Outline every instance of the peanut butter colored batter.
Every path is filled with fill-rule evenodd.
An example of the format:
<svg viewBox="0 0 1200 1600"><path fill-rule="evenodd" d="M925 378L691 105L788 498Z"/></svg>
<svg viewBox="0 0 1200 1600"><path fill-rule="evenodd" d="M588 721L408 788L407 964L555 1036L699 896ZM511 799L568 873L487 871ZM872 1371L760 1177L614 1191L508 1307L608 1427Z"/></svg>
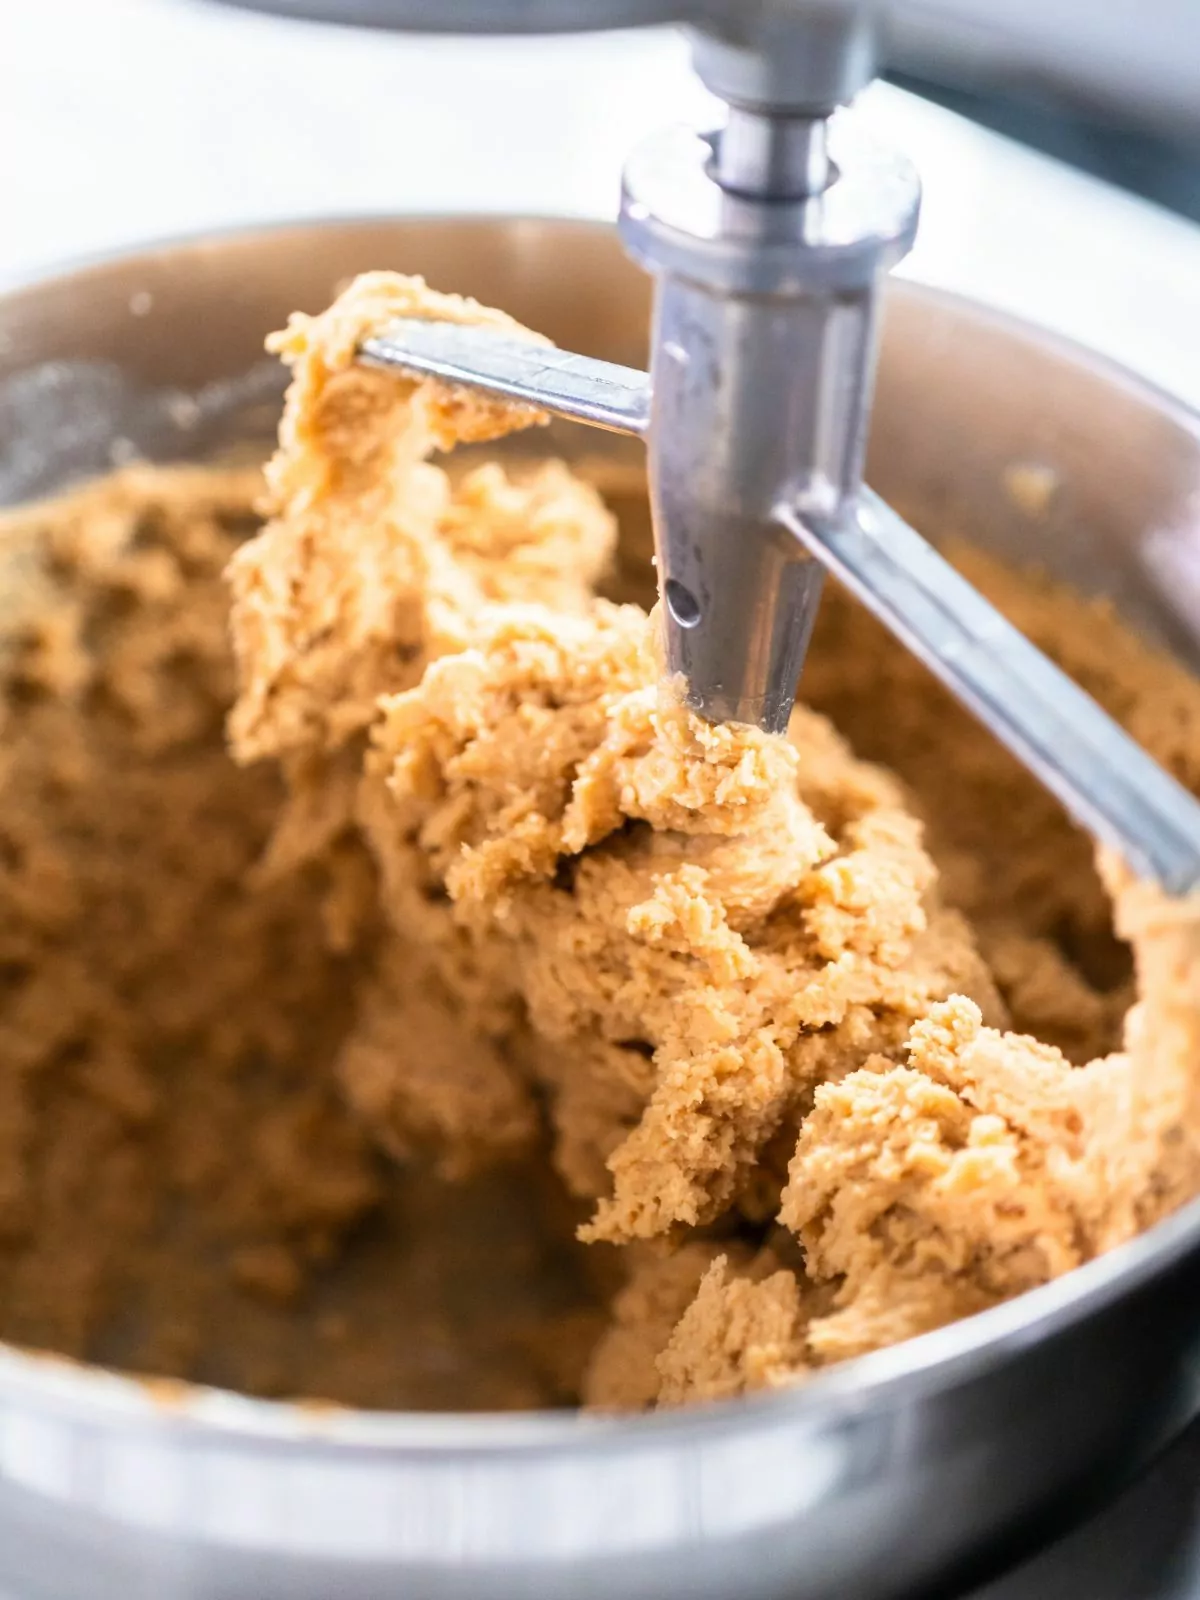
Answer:
<svg viewBox="0 0 1200 1600"><path fill-rule="evenodd" d="M1200 906L1172 903L1093 853L1049 798L847 599L829 597L788 739L697 720L661 678L653 615L604 597L636 588L636 498L615 484L624 537L596 489L560 464L447 472L431 455L541 421L537 415L354 364L357 341L396 314L517 325L415 281L374 273L273 341L294 374L257 533L254 475L138 469L11 520L0 536L5 735L0 781L0 1335L78 1355L255 1389L386 1405L674 1404L772 1386L1001 1302L1128 1238L1200 1190ZM962 552L967 573L1190 786L1200 791L1200 685L1095 605Z"/></svg>

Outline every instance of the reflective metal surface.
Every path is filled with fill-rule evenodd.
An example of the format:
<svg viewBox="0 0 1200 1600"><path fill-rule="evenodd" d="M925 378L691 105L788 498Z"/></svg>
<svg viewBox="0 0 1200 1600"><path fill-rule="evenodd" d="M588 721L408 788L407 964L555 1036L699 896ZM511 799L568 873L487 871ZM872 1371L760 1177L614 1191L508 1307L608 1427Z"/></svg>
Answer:
<svg viewBox="0 0 1200 1600"><path fill-rule="evenodd" d="M883 276L913 242L919 198L917 176L905 159L878 148L842 113L831 122L831 168L838 176L824 192L797 201L765 197L762 187L775 177L769 141L743 150L736 164L741 190L729 193L719 182L721 133L713 143L679 129L645 142L626 164L619 227L626 247L656 281L650 368L653 389L648 454L659 575L665 596L664 637L668 669L683 676L686 701L710 720L737 719L778 731L786 726L819 601L822 574L801 545L779 528L774 509L785 498L834 516L852 503L859 486L874 363L878 297ZM753 195L745 194L752 152L761 158Z"/></svg>
<svg viewBox="0 0 1200 1600"><path fill-rule="evenodd" d="M299 1408L192 1390L167 1399L136 1383L10 1350L0 1352L0 1582L23 1600L378 1600L387 1595L453 1600L697 1597L706 1600L891 1600L968 1584L998 1550L1044 1534L1152 1452L1200 1404L1200 1213L1195 1206L1132 1245L999 1310L826 1374L793 1393L686 1414L617 1421L369 1415ZM648 286L606 230L561 223L436 221L287 228L171 246L25 289L0 300L0 497L19 498L104 467L127 439L165 460L267 432L278 379L259 362L262 336L296 306L317 310L355 269L395 266L502 306L564 345L626 365L644 365ZM869 478L925 533L965 532L993 551L1053 568L1085 589L1110 593L1131 619L1198 661L1199 618L1177 573L1197 539L1200 436L1194 419L1072 349L939 295L896 285L889 297ZM1054 473L1057 489L1043 518L1031 519L1004 486L1012 467L1033 462ZM199 396L199 423L187 427L178 395Z"/></svg>
<svg viewBox="0 0 1200 1600"><path fill-rule="evenodd" d="M711 721L746 721L778 733L787 728L818 607L824 576L803 545L787 536L773 513L783 499L836 519L849 512L859 488L876 353L877 302L883 276L912 246L919 206L917 174L899 153L861 150L849 104L874 75L875 0L780 0L749 7L707 1L708 16L693 33L693 59L700 80L727 106L725 124L707 139L667 132L638 148L624 169L619 230L629 252L656 279L651 356L651 423L646 439L665 659L688 704Z"/></svg>
<svg viewBox="0 0 1200 1600"><path fill-rule="evenodd" d="M647 375L641 371L497 333L495 329L411 318L399 319L361 344L359 355L364 363L432 376L453 384L480 385L499 395L531 403L560 416L616 432L642 436L649 424L650 390Z"/></svg>

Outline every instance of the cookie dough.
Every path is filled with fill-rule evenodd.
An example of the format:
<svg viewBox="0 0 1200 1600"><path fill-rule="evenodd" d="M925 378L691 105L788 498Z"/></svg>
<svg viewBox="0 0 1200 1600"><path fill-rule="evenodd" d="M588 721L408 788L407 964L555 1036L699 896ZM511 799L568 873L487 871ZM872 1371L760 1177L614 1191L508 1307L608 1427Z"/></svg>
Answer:
<svg viewBox="0 0 1200 1600"><path fill-rule="evenodd" d="M993 1305L1112 1247L1200 1190L1200 906L1171 902L1094 853L1050 799L844 595L828 597L788 738L702 723L660 674L639 483L602 465L459 465L444 452L542 421L534 414L355 364L360 337L398 314L517 326L497 313L389 274L371 274L272 341L294 372L277 452L265 474L133 469L0 527L4 744L0 807L0 1336L134 1369L375 1406L672 1405L801 1381L807 1372ZM1200 791L1200 684L1094 604L960 550L966 572L1190 786Z"/></svg>
<svg viewBox="0 0 1200 1600"><path fill-rule="evenodd" d="M786 739L704 723L681 704L658 666L654 617L565 589L543 571L522 593L480 595L452 576L437 580L441 632L426 632L418 683L371 681L375 697L356 815L381 873L383 914L401 942L411 927L412 883L431 889L448 930L427 945L447 952L435 975L513 1072L511 1084L546 1106L558 1168L571 1190L596 1202L581 1238L620 1244L717 1226L743 1208L778 1219L803 1249L803 1282L785 1268L756 1282L719 1256L657 1359L666 1401L772 1383L966 1315L1071 1268L1144 1222L1152 1193L1191 1193L1198 1172L1182 1077L1195 1059L1200 994L1161 982L1160 962L1187 978L1191 969L1162 932L1162 916L1186 943L1197 908L1160 906L1138 885L1117 893L1119 925L1138 953L1143 995L1126 1054L1074 1067L1056 1046L998 1030L1006 1011L966 921L943 903L917 815L892 777L857 760L825 720L798 708ZM352 340L395 312L486 321L494 315L403 280L363 279L323 318L296 320L281 347L295 374L274 482L304 484L303 502L279 493L274 523L234 561L241 697L232 722L242 757L278 747L246 740L250 709L286 717L291 684L314 682L314 658L355 659L359 616L321 585L322 628L312 627L303 593L312 573L351 570L365 589L380 570L361 496L387 494L394 524L416 526L403 508L427 495L427 470L411 451L492 434L506 421L493 402L354 366ZM1028 1010L1049 1009L1035 945L998 932L994 941L1009 989ZM439 526L425 522L426 570L455 573L459 557ZM327 467L343 450L327 419L353 415L354 473ZM294 647L260 656L238 620L247 608L255 624ZM378 1074L406 1080L423 1065L397 1042ZM407 581L404 604L420 608L427 592L414 563ZM335 687L316 729L336 727L345 701ZM804 1288L829 1285L829 1305L805 1315ZM795 1143L777 1194L769 1181L783 1141ZM462 1076L463 1101L477 1092L478 1057ZM402 1102L420 1111L421 1094L396 1091L388 1131ZM469 989L457 974L474 953Z"/></svg>
<svg viewBox="0 0 1200 1600"><path fill-rule="evenodd" d="M604 1292L571 1234L577 1217L534 1158L454 1184L381 1155L346 1104L332 1069L340 1051L373 1047L373 986L388 972L383 940L360 909L377 895L366 854L331 836L320 867L270 859L287 811L283 782L269 765L239 770L226 754L224 724L235 691L224 567L255 528L262 473L136 468L0 523L0 1336L13 1343L152 1375L189 1378L261 1394L311 1396L360 1406L524 1408L572 1401L602 1321Z"/></svg>

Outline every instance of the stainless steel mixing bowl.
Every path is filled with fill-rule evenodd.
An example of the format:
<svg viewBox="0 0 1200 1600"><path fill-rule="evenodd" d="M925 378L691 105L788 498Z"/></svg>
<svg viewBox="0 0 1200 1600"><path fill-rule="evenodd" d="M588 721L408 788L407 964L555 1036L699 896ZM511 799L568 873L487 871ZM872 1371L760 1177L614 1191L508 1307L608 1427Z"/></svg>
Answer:
<svg viewBox="0 0 1200 1600"><path fill-rule="evenodd" d="M698 1411L625 1420L369 1414L310 1409L197 1390L173 1394L63 1362L0 1348L0 1587L19 1600L284 1600L496 1600L690 1596L692 1600L873 1600L950 1590L1114 1484L1162 1443L1200 1403L1200 1209L1192 1207L1133 1244L1009 1306L824 1374L796 1391ZM395 266L502 306L566 344L625 363L642 359L647 286L605 229L577 223L482 219L309 224L170 244L33 285L0 298L0 499L21 500L139 450L158 459L197 455L270 430L281 385L261 341L295 307L318 309L355 269ZM1200 426L1165 399L1071 347L946 296L898 284L891 295L870 470L872 483L932 533L951 526L1012 559L1034 559L1086 589L1110 593L1123 612L1183 652L1196 656L1194 555L1200 536ZM1057 483L1046 517L1030 517L1010 491L1012 467L1034 464Z"/></svg>

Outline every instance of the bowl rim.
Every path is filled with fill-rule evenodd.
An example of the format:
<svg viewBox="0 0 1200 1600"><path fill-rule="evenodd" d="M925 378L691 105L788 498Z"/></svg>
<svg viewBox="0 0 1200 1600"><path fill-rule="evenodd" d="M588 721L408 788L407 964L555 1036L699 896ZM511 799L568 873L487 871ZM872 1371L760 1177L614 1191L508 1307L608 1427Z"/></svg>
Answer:
<svg viewBox="0 0 1200 1600"><path fill-rule="evenodd" d="M883 1349L824 1368L790 1387L674 1411L608 1416L569 1411L502 1413L366 1411L317 1400L262 1399L184 1380L143 1377L0 1341L0 1399L29 1407L39 1404L96 1428L168 1430L196 1444L221 1440L269 1451L304 1443L326 1454L469 1455L475 1458L555 1455L574 1450L583 1439L598 1450L656 1446L683 1434L692 1448L751 1429L786 1427L810 1431L975 1381L1124 1297L1200 1248L1200 1196L1150 1229L1074 1270L986 1311ZM501 223L564 227L613 237L614 224L590 216L426 209L415 213L374 212L296 217L174 235L90 254L0 280L0 306L23 295L168 252L339 228ZM1043 350L1124 393L1191 435L1200 454L1200 414L1178 397L1061 333L963 294L911 277L894 277L889 292L949 309Z"/></svg>

